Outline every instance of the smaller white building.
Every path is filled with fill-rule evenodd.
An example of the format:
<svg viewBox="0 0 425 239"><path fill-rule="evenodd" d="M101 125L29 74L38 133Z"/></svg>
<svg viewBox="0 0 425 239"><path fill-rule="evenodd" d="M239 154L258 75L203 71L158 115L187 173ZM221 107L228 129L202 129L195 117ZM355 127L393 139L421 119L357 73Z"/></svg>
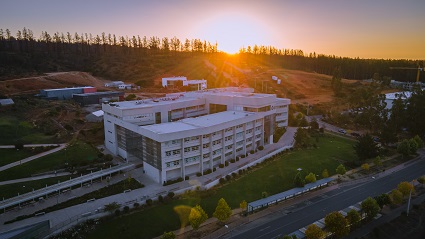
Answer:
<svg viewBox="0 0 425 239"><path fill-rule="evenodd" d="M132 88L132 84L120 84L119 86L118 84L118 89L127 90L133 89Z"/></svg>
<svg viewBox="0 0 425 239"><path fill-rule="evenodd" d="M171 86L175 84L173 83L176 81L183 81L183 86L184 84L184 82L187 81L187 78L183 76L176 76L178 77L174 77L162 78L162 86L165 87Z"/></svg>
<svg viewBox="0 0 425 239"><path fill-rule="evenodd" d="M122 85L125 83L122 81L112 81L114 82L106 83L105 82L105 87L119 87L117 86Z"/></svg>
<svg viewBox="0 0 425 239"><path fill-rule="evenodd" d="M407 91L403 91L405 92L396 92L385 94L386 109L392 109L393 103L395 99L401 98L403 101L408 99L411 97L412 93L413 92Z"/></svg>
<svg viewBox="0 0 425 239"><path fill-rule="evenodd" d="M175 84L176 81L180 81L182 82L182 86L187 86L191 87L192 90L203 90L207 89L207 80L204 79L200 80L187 80L187 78L183 76L180 76L176 77L162 78L162 86L165 87L176 85Z"/></svg>

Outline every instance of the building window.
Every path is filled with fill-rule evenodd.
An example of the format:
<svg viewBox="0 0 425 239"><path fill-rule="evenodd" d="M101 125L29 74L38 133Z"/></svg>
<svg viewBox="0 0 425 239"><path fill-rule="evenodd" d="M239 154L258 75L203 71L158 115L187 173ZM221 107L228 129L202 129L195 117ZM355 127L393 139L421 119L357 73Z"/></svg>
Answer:
<svg viewBox="0 0 425 239"><path fill-rule="evenodd" d="M211 135L207 134L205 135L203 135L203 137L204 139L209 137Z"/></svg>
<svg viewBox="0 0 425 239"><path fill-rule="evenodd" d="M205 143L207 144L203 144L203 148L205 149L209 147L210 145L210 143Z"/></svg>

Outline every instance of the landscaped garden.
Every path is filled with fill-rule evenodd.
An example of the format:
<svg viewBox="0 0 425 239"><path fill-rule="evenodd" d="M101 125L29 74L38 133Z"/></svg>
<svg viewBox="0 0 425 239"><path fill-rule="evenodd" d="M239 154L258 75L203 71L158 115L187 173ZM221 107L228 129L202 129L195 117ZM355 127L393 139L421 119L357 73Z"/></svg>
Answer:
<svg viewBox="0 0 425 239"><path fill-rule="evenodd" d="M223 197L232 208L238 208L241 201L245 200L249 202L261 198L264 191L270 195L293 188L294 184L294 178L298 171L297 169L301 168L304 176L311 172L317 175L320 180L323 169L327 169L330 175L335 174L335 170L339 164L351 161L356 160L356 156L353 147L354 141L339 137L325 135L316 141L317 148L306 149L298 151L297 150L281 155L257 168L249 170L241 176L236 175L236 179L230 179L232 182L221 187L204 192L194 192L184 195L184 199L175 200L166 204L162 204L137 212L124 216L103 222L88 238L116 237L123 238L151 238L159 235L166 231L170 231L175 230L181 227L182 223L179 216L175 211L187 211L182 209L200 204L207 213L211 217L219 199ZM187 220L187 215L183 216Z"/></svg>

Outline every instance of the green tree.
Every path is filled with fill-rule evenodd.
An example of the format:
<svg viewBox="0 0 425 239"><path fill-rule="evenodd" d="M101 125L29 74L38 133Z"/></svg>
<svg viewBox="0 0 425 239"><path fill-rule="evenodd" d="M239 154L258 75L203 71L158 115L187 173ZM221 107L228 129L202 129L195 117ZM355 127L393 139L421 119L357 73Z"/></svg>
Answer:
<svg viewBox="0 0 425 239"><path fill-rule="evenodd" d="M323 230L321 228L314 224L312 224L308 226L305 232L307 239L321 239L323 238L325 234Z"/></svg>
<svg viewBox="0 0 425 239"><path fill-rule="evenodd" d="M247 211L247 204L246 200L243 200L240 204L240 208L245 211L246 209Z"/></svg>
<svg viewBox="0 0 425 239"><path fill-rule="evenodd" d="M395 189L393 189L390 194L390 196L392 204L398 205L402 203L403 201L403 195L399 190Z"/></svg>
<svg viewBox="0 0 425 239"><path fill-rule="evenodd" d="M378 154L379 150L376 143L373 139L369 134L362 135L364 136L359 137L357 142L354 146L354 148L359 159L362 161L369 158L376 157Z"/></svg>
<svg viewBox="0 0 425 239"><path fill-rule="evenodd" d="M337 238L341 238L347 235L348 235L349 231L348 222L341 213L337 212L332 212L325 216L325 225L328 231L334 233L334 234Z"/></svg>
<svg viewBox="0 0 425 239"><path fill-rule="evenodd" d="M417 180L422 186L422 188L425 183L425 176L422 176L417 179Z"/></svg>
<svg viewBox="0 0 425 239"><path fill-rule="evenodd" d="M365 163L361 165L362 169L366 171L369 171L370 169L370 168L369 164Z"/></svg>
<svg viewBox="0 0 425 239"><path fill-rule="evenodd" d="M361 220L361 216L360 215L356 210L352 209L347 213L347 214L346 218L349 224L350 224L350 228L356 228L359 224Z"/></svg>
<svg viewBox="0 0 425 239"><path fill-rule="evenodd" d="M125 100L126 98L126 101L131 101L136 99L138 97L134 94L128 94L130 95L126 96Z"/></svg>
<svg viewBox="0 0 425 239"><path fill-rule="evenodd" d="M413 138L409 140L409 154L414 154L416 153L418 149L418 145L416 141Z"/></svg>
<svg viewBox="0 0 425 239"><path fill-rule="evenodd" d="M389 205L391 203L391 199L389 195L384 193L380 195L373 198L377 201L377 202L381 209L386 205Z"/></svg>
<svg viewBox="0 0 425 239"><path fill-rule="evenodd" d="M161 235L160 239L174 239L176 238L176 234L175 236L174 232L164 232L162 236Z"/></svg>
<svg viewBox="0 0 425 239"><path fill-rule="evenodd" d="M224 198L220 198L222 199L219 199L218 204L213 215L216 218L221 222L224 222L229 219L232 213L232 211L230 207L227 203Z"/></svg>
<svg viewBox="0 0 425 239"><path fill-rule="evenodd" d="M319 125L316 119L317 118L313 118L311 122L310 121L310 125L311 129L316 130L316 131L319 130Z"/></svg>
<svg viewBox="0 0 425 239"><path fill-rule="evenodd" d="M308 183L316 182L316 177L314 173L310 173L305 177L305 181Z"/></svg>
<svg viewBox="0 0 425 239"><path fill-rule="evenodd" d="M104 210L107 211L112 214L114 211L120 208L120 206L117 202L114 202L104 205Z"/></svg>
<svg viewBox="0 0 425 239"><path fill-rule="evenodd" d="M333 74L331 82L331 86L333 90L335 95L338 97L341 95L342 87L341 70L338 66L336 69L335 67Z"/></svg>
<svg viewBox="0 0 425 239"><path fill-rule="evenodd" d="M296 142L296 146L299 147L304 148L310 146L310 137L307 130L306 129L298 128L297 132L295 133L295 137L294 137Z"/></svg>
<svg viewBox="0 0 425 239"><path fill-rule="evenodd" d="M410 146L409 141L405 139L405 140L402 141L402 142L398 144L397 148L397 152L403 155L403 157L405 157L409 155L410 155Z"/></svg>
<svg viewBox="0 0 425 239"><path fill-rule="evenodd" d="M301 172L298 172L295 177L294 179L294 183L295 187L304 187L305 183L305 181L301 175Z"/></svg>
<svg viewBox="0 0 425 239"><path fill-rule="evenodd" d="M336 169L337 174L342 175L344 175L346 173L346 169L345 169L344 165L340 164Z"/></svg>
<svg viewBox="0 0 425 239"><path fill-rule="evenodd" d="M412 192L413 194L415 190L414 189L413 185L408 182L404 181L404 182L399 183L397 187L397 188L403 195L403 197L407 197Z"/></svg>
<svg viewBox="0 0 425 239"><path fill-rule="evenodd" d="M424 146L424 141L417 135L412 139L417 143L418 149L423 148Z"/></svg>
<svg viewBox="0 0 425 239"><path fill-rule="evenodd" d="M375 157L374 161L373 161L375 166L380 167L382 166L382 161L380 157L381 156L376 156L378 157Z"/></svg>
<svg viewBox="0 0 425 239"><path fill-rule="evenodd" d="M380 210L380 208L376 200L370 197L369 197L361 203L361 206L362 212L366 214L366 218L368 219L372 219L373 218L377 215Z"/></svg>
<svg viewBox="0 0 425 239"><path fill-rule="evenodd" d="M195 207L191 208L191 210L189 216L189 222L193 229L196 230L198 229L201 224L205 222L208 218L208 216L205 212L200 205L196 205Z"/></svg>
<svg viewBox="0 0 425 239"><path fill-rule="evenodd" d="M322 177L325 178L329 177L329 174L327 169L324 169L322 173Z"/></svg>

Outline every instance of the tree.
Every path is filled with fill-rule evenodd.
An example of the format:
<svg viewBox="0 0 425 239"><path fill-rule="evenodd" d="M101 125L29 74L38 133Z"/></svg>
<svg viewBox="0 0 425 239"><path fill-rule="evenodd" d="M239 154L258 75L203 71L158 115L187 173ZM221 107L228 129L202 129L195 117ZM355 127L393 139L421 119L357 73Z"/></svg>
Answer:
<svg viewBox="0 0 425 239"><path fill-rule="evenodd" d="M340 212L332 212L325 216L325 225L328 231L334 233L334 234L337 238L341 238L347 235L348 235L349 231L348 222Z"/></svg>
<svg viewBox="0 0 425 239"><path fill-rule="evenodd" d="M409 141L405 139L406 140L404 140L400 143L398 144L397 148L397 152L403 155L403 157L405 157L409 155L410 155L410 148Z"/></svg>
<svg viewBox="0 0 425 239"><path fill-rule="evenodd" d="M324 169L322 173L322 177L325 178L329 177L329 174L327 169Z"/></svg>
<svg viewBox="0 0 425 239"><path fill-rule="evenodd" d="M356 210L352 209L347 213L347 214L346 218L350 226L350 228L354 228L358 226L359 222L361 221L361 217L359 213Z"/></svg>
<svg viewBox="0 0 425 239"><path fill-rule="evenodd" d="M314 173L310 173L305 177L305 181L308 183L316 182L316 177Z"/></svg>
<svg viewBox="0 0 425 239"><path fill-rule="evenodd" d="M319 130L319 125L316 119L317 118L313 118L311 122L310 121L310 125L311 129L316 130L316 131Z"/></svg>
<svg viewBox="0 0 425 239"><path fill-rule="evenodd" d="M346 173L346 169L345 169L344 165L340 164L336 169L337 174L344 175Z"/></svg>
<svg viewBox="0 0 425 239"><path fill-rule="evenodd" d="M368 219L372 219L373 218L377 215L380 210L380 208L376 200L370 197L369 197L361 203L362 212L366 214L366 218Z"/></svg>
<svg viewBox="0 0 425 239"><path fill-rule="evenodd" d="M176 238L176 234L175 236L174 232L164 232L162 236L161 235L160 239L174 239Z"/></svg>
<svg viewBox="0 0 425 239"><path fill-rule="evenodd" d="M104 205L104 210L110 212L111 214L115 211L120 208L120 205L116 202L112 202L112 203Z"/></svg>
<svg viewBox="0 0 425 239"><path fill-rule="evenodd" d="M224 222L229 219L232 213L232 211L228 204L227 203L224 198L220 198L222 199L219 199L218 204L213 214L214 218L215 216L219 221Z"/></svg>
<svg viewBox="0 0 425 239"><path fill-rule="evenodd" d="M244 200L240 203L240 207L242 210L246 210L247 208L247 202Z"/></svg>
<svg viewBox="0 0 425 239"><path fill-rule="evenodd" d="M305 232L307 239L321 239L323 238L325 234L323 230L321 228L314 224L312 224L308 226Z"/></svg>
<svg viewBox="0 0 425 239"><path fill-rule="evenodd" d="M379 167L382 166L382 161L380 157L381 156L376 156L378 157L375 157L374 161L373 161L375 166Z"/></svg>
<svg viewBox="0 0 425 239"><path fill-rule="evenodd" d="M126 98L126 101L131 101L136 99L138 97L134 94L128 94L130 95L126 96L125 100Z"/></svg>
<svg viewBox="0 0 425 239"><path fill-rule="evenodd" d="M341 74L341 70L338 66L336 69L335 67L333 74L331 82L331 85L335 95L338 97L340 96L342 88Z"/></svg>
<svg viewBox="0 0 425 239"><path fill-rule="evenodd" d="M191 210L189 216L189 222L194 230L197 230L201 224L205 222L208 218L208 216L205 212L200 205L196 205L195 207L191 208Z"/></svg>
<svg viewBox="0 0 425 239"><path fill-rule="evenodd" d="M376 157L378 154L379 150L376 143L373 139L369 134L364 134L366 135L361 136L358 138L358 142L354 145L354 148L359 159L362 161L369 158Z"/></svg>
<svg viewBox="0 0 425 239"><path fill-rule="evenodd" d="M422 139L417 135L412 139L417 143L418 149L422 148L424 147L424 143Z"/></svg>
<svg viewBox="0 0 425 239"><path fill-rule="evenodd" d="M417 152L418 148L418 144L413 138L409 140L409 154L415 154Z"/></svg>
<svg viewBox="0 0 425 239"><path fill-rule="evenodd" d="M306 129L298 128L298 129L295 135L296 146L304 148L309 146L310 144L310 137Z"/></svg>
<svg viewBox="0 0 425 239"><path fill-rule="evenodd" d="M389 205L391 203L391 199L389 195L385 193L384 193L380 195L373 198L377 201L377 202L381 209L386 205Z"/></svg>
<svg viewBox="0 0 425 239"><path fill-rule="evenodd" d="M392 204L394 204L398 205L402 203L403 201L403 195L399 190L395 189L393 189L390 194L390 196Z"/></svg>
<svg viewBox="0 0 425 239"><path fill-rule="evenodd" d="M366 171L369 171L370 168L369 164L365 163L361 165L362 169Z"/></svg>
<svg viewBox="0 0 425 239"><path fill-rule="evenodd" d="M412 192L413 194L415 190L414 189L413 185L408 182L404 181L404 182L399 183L397 187L397 188L403 195L403 197L407 197Z"/></svg>
<svg viewBox="0 0 425 239"><path fill-rule="evenodd" d="M294 179L294 183L295 187L304 187L305 183L305 180L302 178L301 173L302 172L298 172L295 177Z"/></svg>
<svg viewBox="0 0 425 239"><path fill-rule="evenodd" d="M417 180L421 185L422 183L422 188L425 183L425 176L422 176L418 178Z"/></svg>

